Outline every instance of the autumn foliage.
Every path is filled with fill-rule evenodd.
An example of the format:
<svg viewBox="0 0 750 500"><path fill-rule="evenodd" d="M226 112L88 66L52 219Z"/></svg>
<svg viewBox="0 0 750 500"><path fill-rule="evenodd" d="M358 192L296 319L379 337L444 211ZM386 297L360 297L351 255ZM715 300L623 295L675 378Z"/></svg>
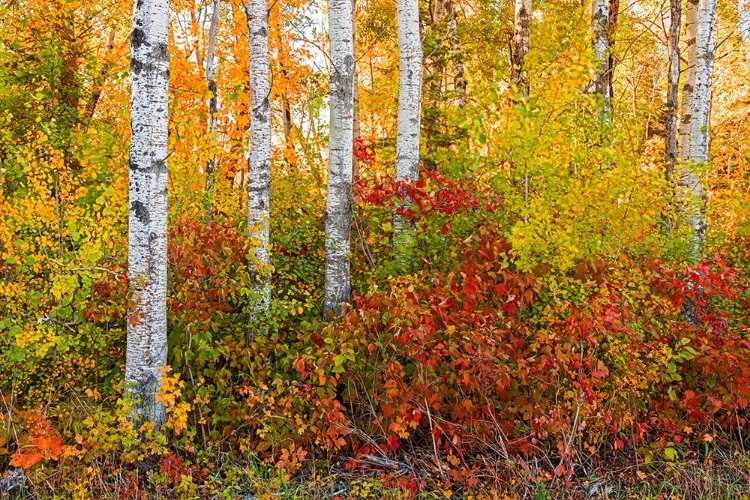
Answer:
<svg viewBox="0 0 750 500"><path fill-rule="evenodd" d="M623 13L618 27L612 125L601 125L598 97L587 91L594 69L588 20L579 2L549 1L531 26L537 36L525 63L531 79L529 96L504 83L511 75L504 47L512 5L475 1L452 33L447 17L425 20L424 168L416 182L394 182L396 58L394 2L356 2L361 135L352 144L358 170L352 195L352 301L338 318L323 318L327 74L317 65L326 38L305 2L274 3L269 12L274 150L271 209L272 305L267 315L254 315L253 248L246 221L246 134L250 119L244 3L222 1L216 71L219 108L215 138L208 132L205 24L212 2L173 1L169 166L168 332L169 360L158 396L169 417L162 431L130 425L123 385L129 286L127 279L128 57L130 2L16 0L0 6L0 396L0 475L22 469L30 496L65 498L234 498L250 489L263 496L262 479L312 479L321 470L380 478L403 499L437 487L473 494L491 486L507 492L523 482L531 491L578 492L587 479L615 471L636 482L655 469L673 471L681 461L709 463L717 456L746 460L750 411L750 208L746 113L748 68L738 49L716 59L711 163L705 174L709 195L704 259L692 259L680 210L663 173L661 44L647 19L662 19L656 4L641 2L643 11ZM394 212L414 225L407 259L394 259ZM723 51L743 46L728 20L720 26ZM207 196L205 164L216 160L215 190ZM468 98L455 84L458 65L465 69Z"/></svg>
<svg viewBox="0 0 750 500"><path fill-rule="evenodd" d="M174 270L170 300L172 373L165 373L160 399L167 405L169 446L157 436L145 451L135 435L121 441L125 416L95 408L100 397L92 378L76 394L92 402L83 421L62 407L31 407L4 420L4 452L9 465L40 472L64 460L69 466L118 451L127 461L156 454L165 488L176 488L181 475L198 484L205 479L197 449L218 449L237 460L249 454L291 473L310 459L345 457L348 470L369 469L371 456L398 456L404 448L420 450L431 466L459 485L471 487L487 479L486 456L526 463L543 456L552 466L529 472L562 484L574 481L580 463L603 463L636 454L646 461L673 459L707 442L725 446L742 437L736 433L746 424L750 373L750 344L745 336L746 307L740 260L719 254L693 266L677 268L660 259L623 255L613 260L586 260L563 272L544 266L527 272L518 268L514 249L490 217L502 208L502 199L490 192L431 173L421 182L406 186L382 183L357 187L361 206L372 205L372 217L399 204L399 192L414 199L413 217L423 237L441 236L441 254L414 253L428 266L414 275L370 280L339 320L325 324L307 307L307 289L289 276L276 274L275 280L291 284L265 336L249 337L246 311L248 240L233 225L184 222L173 231L169 259ZM92 305L80 313L86 322L122 321L122 317L108 311L118 303L119 278L109 272L91 284ZM36 387L54 382L55 365L37 366ZM399 484L407 490L427 485L415 477ZM278 253L279 268L300 257ZM687 322L684 308L693 307L696 322ZM118 352L108 361L101 352L98 364L116 363Z"/></svg>

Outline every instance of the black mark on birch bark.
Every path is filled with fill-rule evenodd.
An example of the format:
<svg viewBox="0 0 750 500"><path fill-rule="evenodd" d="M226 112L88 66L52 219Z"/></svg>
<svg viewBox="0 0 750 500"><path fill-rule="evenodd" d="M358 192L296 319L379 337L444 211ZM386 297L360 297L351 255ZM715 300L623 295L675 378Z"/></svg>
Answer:
<svg viewBox="0 0 750 500"><path fill-rule="evenodd" d="M150 221L149 213L147 208L142 202L138 201L133 201L131 207L131 211L133 211L136 217L140 222L147 225Z"/></svg>

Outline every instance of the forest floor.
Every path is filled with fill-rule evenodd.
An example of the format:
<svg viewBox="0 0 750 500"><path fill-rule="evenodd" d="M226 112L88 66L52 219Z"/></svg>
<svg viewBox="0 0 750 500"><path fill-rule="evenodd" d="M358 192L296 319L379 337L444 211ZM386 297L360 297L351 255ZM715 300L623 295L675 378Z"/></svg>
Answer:
<svg viewBox="0 0 750 500"><path fill-rule="evenodd" d="M647 464L643 460L623 455L595 464L582 464L576 468L577 475L559 478L546 471L541 459L488 462L485 468L474 468L475 473L462 483L451 481L428 458L416 459L416 455L403 455L401 461L375 457L365 458L366 466L350 471L345 460L335 464L310 461L293 476L268 465L253 463L213 463L218 468L200 485L185 477L166 482L153 467L145 466L137 475L147 480L134 490L126 479L133 474L132 467L104 476L89 478L97 492L84 486L74 498L138 499L315 500L430 500L446 499L467 500L550 500L557 499L580 500L600 499L687 500L750 500L750 453L723 454L715 451L703 456L686 450L685 456L673 461L658 458ZM61 471L44 467L32 471L28 477L18 470L0 474L0 500L18 500L60 498L73 498L59 488L50 488L51 483L61 480Z"/></svg>
<svg viewBox="0 0 750 500"><path fill-rule="evenodd" d="M240 472L247 492L239 496L243 500L287 499L292 500L364 500L369 499L416 500L459 499L464 500L633 499L656 500L750 500L750 454L732 456L713 456L673 461L660 460L652 463L615 461L592 472L586 477L573 477L567 481L533 473L537 465L516 461L493 470L489 468L477 471L478 482L471 486L442 481L435 471L413 470L411 464L387 460L381 460L379 466L356 472L340 472L337 466L312 467L290 479L275 475L272 470L260 468L244 469Z"/></svg>

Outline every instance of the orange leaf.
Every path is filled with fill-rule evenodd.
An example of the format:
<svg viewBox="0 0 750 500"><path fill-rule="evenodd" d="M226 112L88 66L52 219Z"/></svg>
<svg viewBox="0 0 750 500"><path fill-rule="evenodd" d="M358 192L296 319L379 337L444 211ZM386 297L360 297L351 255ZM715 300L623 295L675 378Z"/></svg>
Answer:
<svg viewBox="0 0 750 500"><path fill-rule="evenodd" d="M14 453L10 462L10 465L14 467L19 467L25 470L29 469L41 461L43 458L42 454L36 450L25 453L19 450Z"/></svg>
<svg viewBox="0 0 750 500"><path fill-rule="evenodd" d="M44 436L30 440L32 444L38 447L39 453L46 459L50 459L57 460L62 452L62 438L59 436L50 437Z"/></svg>

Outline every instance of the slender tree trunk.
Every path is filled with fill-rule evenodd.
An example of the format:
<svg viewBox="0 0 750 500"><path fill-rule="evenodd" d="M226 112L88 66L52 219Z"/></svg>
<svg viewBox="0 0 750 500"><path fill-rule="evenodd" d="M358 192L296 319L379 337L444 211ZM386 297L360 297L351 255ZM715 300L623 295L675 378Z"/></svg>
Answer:
<svg viewBox="0 0 750 500"><path fill-rule="evenodd" d="M399 84L398 115L395 178L397 182L411 183L417 180L419 172L420 150L420 134L422 67L423 54L421 45L418 0L398 0L397 5L399 56ZM398 261L406 266L410 260L409 255L412 244L413 223L399 212L410 207L410 199L405 196L403 202L398 204L394 216L394 253Z"/></svg>
<svg viewBox="0 0 750 500"><path fill-rule="evenodd" d="M73 130L75 125L79 118L78 108L80 93L80 85L78 79L79 63L81 52L81 43L74 29L75 20L71 10L62 15L61 24L57 25L58 33L64 48L62 63L60 70L59 85L55 90L57 94L56 98L62 106L58 109L60 116L64 116L70 121L67 130Z"/></svg>
<svg viewBox="0 0 750 500"><path fill-rule="evenodd" d="M292 118L291 107L288 96L285 89L283 96L281 96L282 106L282 123L284 134L284 140L285 150L284 157L286 158L290 165L296 164L296 156L292 133L294 129L294 126Z"/></svg>
<svg viewBox="0 0 750 500"><path fill-rule="evenodd" d="M443 21L445 13L445 2L450 0L435 0L434 7L430 9L430 17L428 37L430 46L426 63L426 72L424 76L424 84L426 96L426 105L423 109L424 136L426 144L425 155L422 159L424 169L429 170L435 170L437 166L433 156L445 142L441 129L441 120L443 113L441 109L444 102L443 95L443 82L446 66L446 58L442 49L445 38Z"/></svg>
<svg viewBox="0 0 750 500"><path fill-rule="evenodd" d="M206 79L211 96L209 100L209 123L208 130L211 149L211 153L206 165L206 178L205 182L206 202L205 213L206 211L206 220L211 221L213 214L214 181L215 173L215 158L214 154L216 127L216 116L218 109L218 92L216 82L214 76L215 67L214 62L216 35L220 12L220 0L214 0L211 22L209 32L209 39L206 60Z"/></svg>
<svg viewBox="0 0 750 500"><path fill-rule="evenodd" d="M57 103L54 113L58 125L57 130L62 134L61 145L65 165L74 170L79 170L81 165L73 153L73 147L74 141L71 140L71 133L78 128L81 121L78 105L80 100L81 84L79 77L79 63L83 49L81 36L76 33L75 26L75 17L72 10L65 10L55 24L56 33L62 43L62 52L58 55L62 59L59 71L59 80L53 88L53 103Z"/></svg>
<svg viewBox="0 0 750 500"><path fill-rule="evenodd" d="M690 125L690 139L687 157L691 160L704 162L708 160L709 138L708 131L712 92L712 80L715 54L714 31L716 8L716 0L701 0L698 14L698 23L696 39L697 57L695 64L695 84L692 97L693 101L693 115Z"/></svg>
<svg viewBox="0 0 750 500"><path fill-rule="evenodd" d="M104 59L105 61L100 70L99 78L85 107L84 116L87 122L94 115L96 108L101 96L103 84L104 84L108 70L108 63L106 62L111 51L113 50L116 30L112 28L109 34L107 46ZM86 122L84 122L84 131L87 129Z"/></svg>
<svg viewBox="0 0 750 500"><path fill-rule="evenodd" d="M157 428L164 423L166 417L163 405L155 399L161 380L160 368L166 364L167 347L166 289L167 283L167 178L169 57L169 0L140 0L135 4L131 40L131 139L129 191L129 235L128 272L132 293L132 303L127 324L127 345L125 379L127 391L133 398L132 418L139 422L153 422Z"/></svg>
<svg viewBox="0 0 750 500"><path fill-rule="evenodd" d="M358 81L359 77L356 66L356 0L352 0L352 35L355 58L355 63L353 81L353 139L361 138L360 106L359 99L359 88ZM359 159L353 156L353 180L357 180L360 175L359 169L360 165Z"/></svg>
<svg viewBox="0 0 750 500"><path fill-rule="evenodd" d="M193 37L193 50L199 67L204 68L204 63L203 54L201 50L200 43L201 41L199 37ZM198 18L194 9L190 9L191 29L199 29L199 22ZM199 13L203 8L202 4L198 4Z"/></svg>
<svg viewBox="0 0 750 500"><path fill-rule="evenodd" d="M517 86L520 91L522 96L528 97L530 92L530 86L528 72L524 65L526 56L529 50L530 36L530 26L532 6L532 0L515 0L514 23L514 29L513 38L510 49L511 65L511 78L513 83ZM523 178L525 212L524 217L524 222L528 223L529 180L528 169L524 168L525 172ZM520 102L520 99L515 98L516 103ZM516 164L512 161L512 165Z"/></svg>
<svg viewBox="0 0 750 500"><path fill-rule="evenodd" d="M524 96L529 96L529 82L528 73L524 66L524 59L529 50L530 32L530 24L532 4L531 0L516 0L515 5L514 28L514 37L512 55L511 77L513 82L519 89Z"/></svg>
<svg viewBox="0 0 750 500"><path fill-rule="evenodd" d="M454 89L457 99L457 105L462 108L466 103L466 88L465 69L463 61L463 55L461 49L458 28L457 16L453 0L445 0L445 14L448 18L446 28L446 35L450 42L451 46L451 59L455 69L454 76Z"/></svg>
<svg viewBox="0 0 750 500"><path fill-rule="evenodd" d="M687 4L685 24L685 31L687 54L687 66L685 72L685 77L683 86L681 110L681 120L679 126L678 156L683 161L687 159L690 137L689 131L690 129L689 125L692 119L693 109L693 95L695 86L697 53L697 46L696 42L698 10L700 0L687 0Z"/></svg>
<svg viewBox="0 0 750 500"><path fill-rule="evenodd" d="M354 109L353 116L353 139L361 138L361 130L360 107L358 77L358 73L355 69L354 75L353 98L353 105ZM355 181L359 179L361 174L360 169L361 167L359 158L353 157L353 180Z"/></svg>
<svg viewBox="0 0 750 500"><path fill-rule="evenodd" d="M326 253L324 311L338 314L342 303L349 301L351 292L350 275L350 236L352 213L352 199L353 93L353 78L355 65L352 26L352 7L351 0L328 0L328 16L331 60L329 161L325 225L326 239Z"/></svg>
<svg viewBox="0 0 750 500"><path fill-rule="evenodd" d="M609 123L611 112L610 61L610 37L611 33L610 18L610 0L594 0L592 17L592 21L594 36L594 46L596 66L597 72L594 84L594 91L602 97L603 103L602 115L604 123Z"/></svg>
<svg viewBox="0 0 750 500"><path fill-rule="evenodd" d="M704 164L708 161L709 142L709 129L712 88L712 81L715 52L714 29L716 10L716 0L699 0L696 5L690 0L688 15L692 4L695 12L695 42L688 54L693 57L688 60L688 65L694 67L690 80L685 83L685 94L691 81L690 101L683 106L683 125L685 141L681 146L683 161L677 182L678 195L683 201L686 219L691 228L691 257L696 260L701 258L706 229L705 212L705 204L706 192L703 175L694 167Z"/></svg>
<svg viewBox="0 0 750 500"><path fill-rule="evenodd" d="M289 59L286 45L282 39L281 27L276 30L277 34L278 60L279 70L282 76L282 84L279 89L281 102L281 107L282 125L284 136L284 158L290 166L296 165L297 161L293 135L294 126L289 95L289 73L285 62Z"/></svg>
<svg viewBox="0 0 750 500"><path fill-rule="evenodd" d="M256 310L268 310L270 306L270 257L269 248L271 156L271 118L268 39L268 13L266 0L249 0L248 7L249 46L250 52L251 132L248 168L248 216L249 236L255 240L255 263L251 264L251 273L254 278L257 297Z"/></svg>
<svg viewBox="0 0 750 500"><path fill-rule="evenodd" d="M671 181L676 163L677 153L678 96L680 73L680 52L679 43L681 24L681 0L670 0L670 28L668 38L669 66L668 80L665 137L666 175L667 181Z"/></svg>
<svg viewBox="0 0 750 500"><path fill-rule="evenodd" d="M282 122L284 133L284 138L286 147L289 147L291 140L292 129L292 125L291 110L288 98L285 94L282 98Z"/></svg>
<svg viewBox="0 0 750 500"><path fill-rule="evenodd" d="M438 167L435 160L435 153L444 148L460 142L467 144L465 131L461 127L448 131L445 112L446 103L451 102L461 109L467 102L467 83L458 27L458 18L454 0L436 0L429 11L430 18L426 21L429 27L426 33L425 46L428 52L423 79L426 103L423 109L423 135L425 139L425 147L424 154L421 158L423 169L434 170ZM452 79L452 89L449 83Z"/></svg>
<svg viewBox="0 0 750 500"><path fill-rule="evenodd" d="M614 57L615 35L619 14L619 6L620 0L609 0L609 37L608 64L607 69L609 94L610 98L610 113L611 111L611 100L614 95L614 80L615 64Z"/></svg>

